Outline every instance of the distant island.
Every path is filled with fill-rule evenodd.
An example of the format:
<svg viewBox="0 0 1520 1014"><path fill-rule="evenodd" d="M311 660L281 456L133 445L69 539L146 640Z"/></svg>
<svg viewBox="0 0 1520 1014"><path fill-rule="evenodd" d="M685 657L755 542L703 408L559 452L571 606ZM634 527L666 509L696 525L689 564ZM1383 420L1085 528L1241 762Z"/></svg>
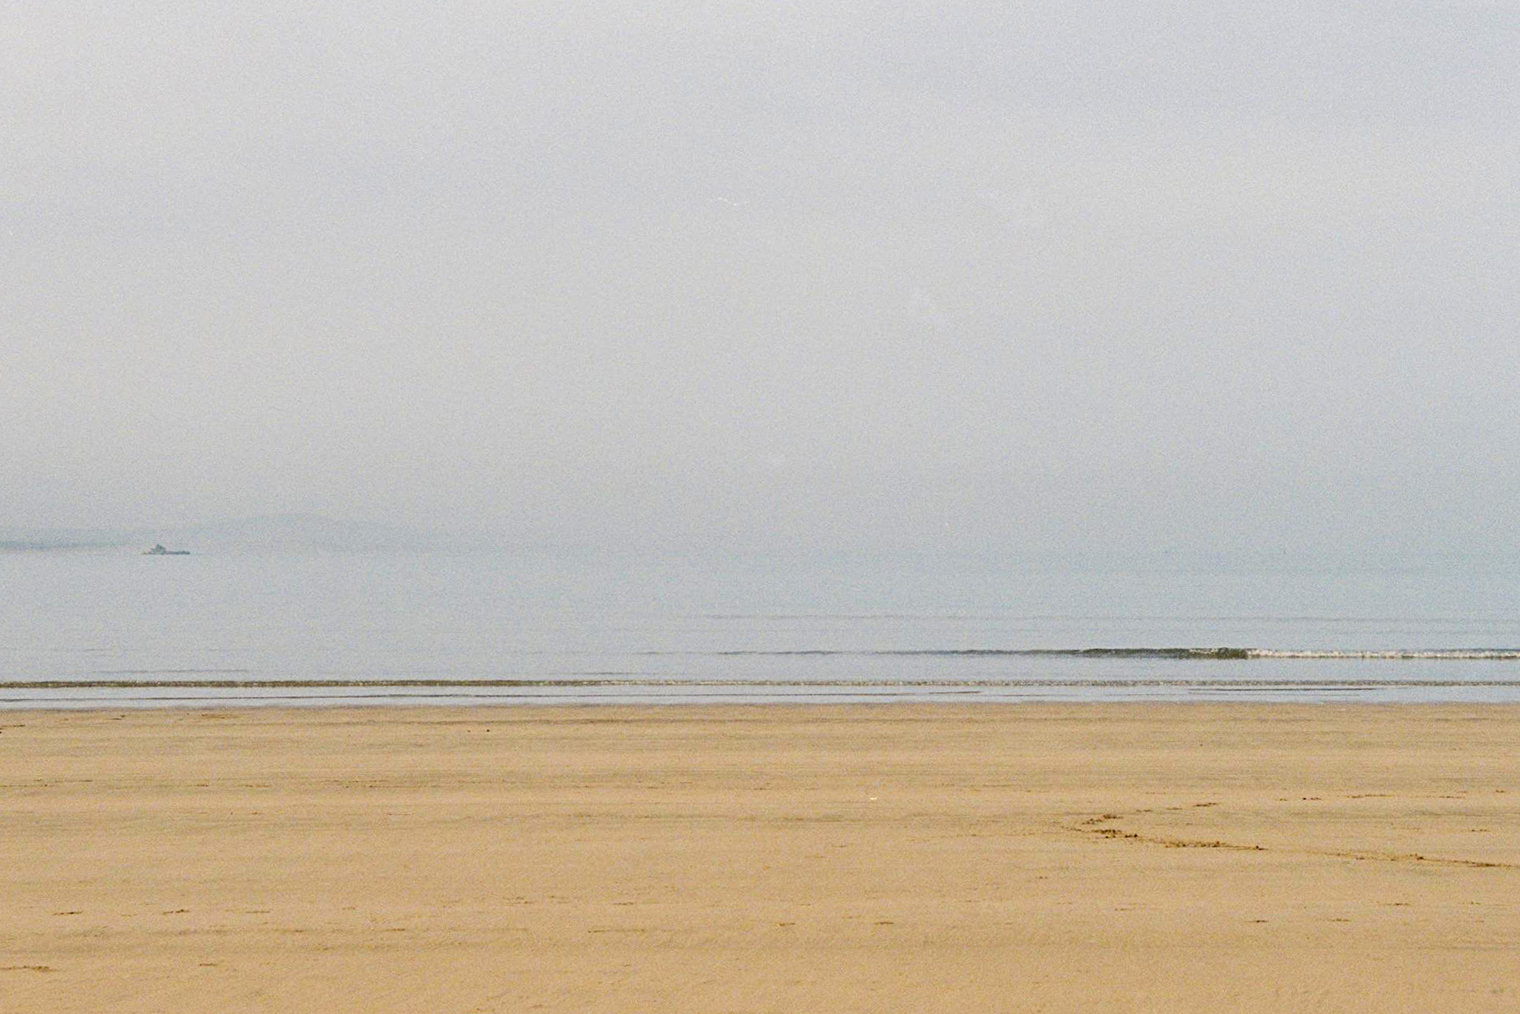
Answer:
<svg viewBox="0 0 1520 1014"><path fill-rule="evenodd" d="M342 520L309 514L280 514L211 522L193 525L146 525L134 527L90 529L0 528L0 552L121 551L152 555L303 552L339 553L465 551L496 550L503 546L497 538L486 533L421 530L372 522Z"/></svg>

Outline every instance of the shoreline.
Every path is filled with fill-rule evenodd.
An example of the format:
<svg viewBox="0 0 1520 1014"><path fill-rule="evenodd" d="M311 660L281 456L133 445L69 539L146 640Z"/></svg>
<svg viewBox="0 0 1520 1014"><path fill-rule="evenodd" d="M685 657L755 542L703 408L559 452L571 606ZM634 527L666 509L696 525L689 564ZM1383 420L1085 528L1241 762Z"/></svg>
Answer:
<svg viewBox="0 0 1520 1014"><path fill-rule="evenodd" d="M562 681L430 682L410 681L285 681L120 683L14 682L0 685L0 716L30 712L83 713L95 711L310 710L398 708L461 709L587 707L640 708L921 705L941 707L1058 707L1066 705L1236 705L1368 707L1395 706L1520 707L1520 698L1510 693L1520 682L1470 681L1390 681L1345 685L1343 681L1280 683L1269 681L1222 681L1201 686L1180 681L1112 682L1035 681L964 685L953 683L838 684L761 682L573 683ZM110 691L136 691L131 697Z"/></svg>
<svg viewBox="0 0 1520 1014"><path fill-rule="evenodd" d="M463 719L531 712L536 720L549 721L586 712L626 712L619 720L651 719L669 712L745 712L772 709L789 712L816 709L822 712L924 709L939 712L966 711L968 717L980 712L1074 709L1086 710L1171 709L1187 710L1280 709L1284 711L1359 710L1468 710L1480 712L1508 712L1520 719L1520 701L1397 700L1393 701L1268 699L1243 695L1239 698L1077 699L1034 698L1027 700L1000 698L972 701L922 697L873 700L857 698L837 701L812 696L797 699L628 701L593 698L571 701L558 697L545 701L524 698L505 701L496 698L478 703L430 702L427 698L356 703L352 698L310 699L312 703L290 704L277 698L266 704L260 699L167 699L161 704L107 702L49 707L0 706L0 727L30 717L39 719L116 714L124 717L179 716L201 712L217 717L230 713L294 719L308 716L350 712L355 716L374 717L392 712Z"/></svg>

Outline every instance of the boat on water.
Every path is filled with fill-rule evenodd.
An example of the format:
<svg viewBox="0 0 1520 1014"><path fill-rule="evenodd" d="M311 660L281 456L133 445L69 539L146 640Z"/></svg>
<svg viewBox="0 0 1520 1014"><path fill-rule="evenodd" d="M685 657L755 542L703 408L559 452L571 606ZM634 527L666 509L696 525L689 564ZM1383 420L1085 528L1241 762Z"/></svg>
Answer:
<svg viewBox="0 0 1520 1014"><path fill-rule="evenodd" d="M152 548L144 551L142 555L165 556L191 555L190 551L181 549L177 550L171 550L160 544L155 544Z"/></svg>

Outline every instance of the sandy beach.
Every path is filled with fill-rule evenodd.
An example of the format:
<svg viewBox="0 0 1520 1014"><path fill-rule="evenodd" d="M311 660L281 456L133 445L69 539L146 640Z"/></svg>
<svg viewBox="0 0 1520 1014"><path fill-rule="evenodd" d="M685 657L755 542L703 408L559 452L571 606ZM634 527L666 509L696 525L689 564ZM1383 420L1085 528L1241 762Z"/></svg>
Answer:
<svg viewBox="0 0 1520 1014"><path fill-rule="evenodd" d="M590 1011L1512 1011L1520 1007L1520 708L1305 706L1243 704L502 709L241 710L6 714L0 718L0 1010L8 1012L285 1011L445 1012Z"/></svg>

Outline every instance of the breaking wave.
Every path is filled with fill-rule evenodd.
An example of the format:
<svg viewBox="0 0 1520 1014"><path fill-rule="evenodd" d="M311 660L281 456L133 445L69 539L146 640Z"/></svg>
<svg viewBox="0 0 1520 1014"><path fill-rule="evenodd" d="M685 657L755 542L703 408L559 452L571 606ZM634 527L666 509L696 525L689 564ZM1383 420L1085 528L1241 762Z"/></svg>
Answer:
<svg viewBox="0 0 1520 1014"><path fill-rule="evenodd" d="M809 656L965 657L1049 657L1174 660L1334 659L1464 661L1479 660L1520 661L1520 649L1506 648L1402 649L1376 650L1320 650L1231 647L1094 647L1063 649L1002 649L980 648L958 649L850 650L811 649L807 650L740 650L688 653L724 656ZM665 652L649 652L645 654L688 654Z"/></svg>

